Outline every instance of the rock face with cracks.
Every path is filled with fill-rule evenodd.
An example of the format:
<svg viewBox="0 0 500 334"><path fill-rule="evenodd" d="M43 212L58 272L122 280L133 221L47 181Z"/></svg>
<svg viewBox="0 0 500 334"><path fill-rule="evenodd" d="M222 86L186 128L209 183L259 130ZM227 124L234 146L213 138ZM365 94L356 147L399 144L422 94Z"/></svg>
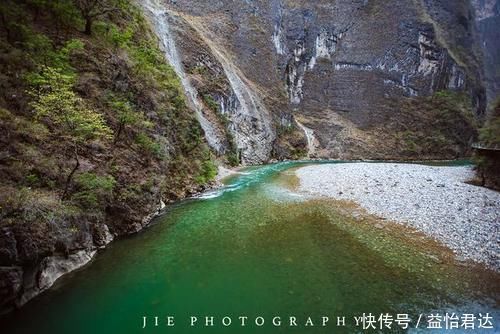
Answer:
<svg viewBox="0 0 500 334"><path fill-rule="evenodd" d="M465 108L477 117L483 114L486 106L486 94L483 85L482 54L475 23L474 9L469 1L429 1L425 0L387 1L365 0L309 1L278 0L266 1L203 1L181 0L174 1L148 0L161 7L167 21L176 28L171 42L177 45L182 63L202 102L208 98L215 102L212 109L227 119L226 125L211 117L221 134L228 133L235 141L235 150L244 162L253 163L272 158L289 158L299 149L303 156L330 158L410 158L417 153L408 153L402 136L413 132L418 137L442 138L441 142L433 145L425 157L429 158L462 156L468 153L468 145L475 137L474 124L464 133L465 141L460 143L447 130L432 129L432 118L448 119L451 127L457 122L435 112L443 108L438 101L424 111L405 107L407 103L417 103L442 91L464 97L468 104ZM210 103L205 103L205 114L210 113ZM226 152L230 147L226 142L221 151ZM312 136L315 144L311 150Z"/></svg>

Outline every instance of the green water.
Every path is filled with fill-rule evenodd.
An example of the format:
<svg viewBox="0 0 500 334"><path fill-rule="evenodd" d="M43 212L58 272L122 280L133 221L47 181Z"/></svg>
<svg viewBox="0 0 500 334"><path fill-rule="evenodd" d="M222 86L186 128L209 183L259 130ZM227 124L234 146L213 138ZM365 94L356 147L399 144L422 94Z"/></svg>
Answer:
<svg viewBox="0 0 500 334"><path fill-rule="evenodd" d="M479 268L458 266L447 260L433 260L441 255L441 249L406 230L376 228L368 221L351 218L330 202L307 199L286 188L293 178L289 169L299 163L283 163L246 170L248 174L231 179L225 189L211 193L200 199L185 201L169 208L167 213L155 220L152 226L138 235L113 243L88 266L59 280L54 287L5 319L0 325L1 333L318 333L357 332L351 317L363 313L408 313L412 316L433 311L474 312L498 313L498 275ZM160 316L160 327L152 327L152 321L142 330L143 316ZM214 327L203 327L204 316L215 316ZM336 316L346 316L346 327L336 328ZM220 320L224 316L232 317L233 325L224 328ZM259 315L265 318L265 325L258 328L252 320ZM279 315L283 322L281 327L271 326L271 318ZM322 315L330 317L329 327L319 327ZM166 316L175 316L175 327L166 327ZM296 316L299 327L288 327L289 316ZM248 316L247 326L241 327L237 318L242 315ZM315 327L303 327L308 315L316 323ZM199 318L197 326L189 327L191 315Z"/></svg>

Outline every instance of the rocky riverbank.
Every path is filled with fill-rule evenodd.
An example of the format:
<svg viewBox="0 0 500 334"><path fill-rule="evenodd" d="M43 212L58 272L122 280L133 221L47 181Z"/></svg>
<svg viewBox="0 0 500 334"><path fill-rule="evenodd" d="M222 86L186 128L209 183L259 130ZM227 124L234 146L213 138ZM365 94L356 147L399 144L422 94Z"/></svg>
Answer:
<svg viewBox="0 0 500 334"><path fill-rule="evenodd" d="M113 239L140 231L164 205L193 195L209 186L215 176L216 168L201 126L186 99L181 80L167 61L158 39L142 12L132 1L122 1L116 10L99 18L99 23L82 30L82 7L78 1L42 2L7 0L0 7L0 49L2 81L0 96L0 168L0 314L18 307L50 286L59 277L88 263L94 254ZM64 101L64 106L53 101Z"/></svg>
<svg viewBox="0 0 500 334"><path fill-rule="evenodd" d="M500 212L500 193L492 190L464 183L474 176L473 168L467 166L455 167L442 167L393 163L347 163L309 166L298 169L296 173L300 180L300 190L312 194L342 200L353 200L372 214L404 224L422 231L452 249L459 260L471 260L485 264L496 271L500 270L499 246Z"/></svg>

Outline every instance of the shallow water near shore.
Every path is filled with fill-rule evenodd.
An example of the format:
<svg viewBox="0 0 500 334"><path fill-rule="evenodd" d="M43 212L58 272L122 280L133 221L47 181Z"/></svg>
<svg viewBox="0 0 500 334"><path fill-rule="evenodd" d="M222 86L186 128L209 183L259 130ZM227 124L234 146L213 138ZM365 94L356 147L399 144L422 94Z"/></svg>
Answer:
<svg viewBox="0 0 500 334"><path fill-rule="evenodd" d="M458 264L448 250L417 232L359 214L352 217L349 204L311 198L293 191L294 177L290 170L306 163L280 163L243 170L244 174L231 177L225 187L173 205L146 230L132 237L115 242L86 267L59 280L54 287L0 322L2 333L323 333L361 331L351 318L365 313L407 313L414 321L413 328L420 313L492 313L498 322L499 275L479 266ZM160 316L159 327L153 327L153 318L143 330L143 316ZM214 316L214 327L203 327L205 316ZM336 316L346 316L346 327L336 327ZM282 327L276 327L270 323L274 316L282 316ZM224 327L221 322L224 315L233 318L232 326ZM266 320L264 326L258 328L253 320L260 315ZM175 316L175 327L166 327L166 316ZM298 327L288 327L289 316L296 316ZM331 317L327 327L320 327L322 315ZM238 316L248 316L247 326L241 327ZM199 318L197 326L189 327L191 315ZM304 327L307 317L311 317L316 327Z"/></svg>

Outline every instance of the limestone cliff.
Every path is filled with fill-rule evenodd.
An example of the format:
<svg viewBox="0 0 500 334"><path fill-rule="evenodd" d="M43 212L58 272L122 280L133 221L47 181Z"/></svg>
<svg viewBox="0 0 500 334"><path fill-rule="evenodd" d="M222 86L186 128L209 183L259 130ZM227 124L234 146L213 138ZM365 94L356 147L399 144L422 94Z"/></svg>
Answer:
<svg viewBox="0 0 500 334"><path fill-rule="evenodd" d="M489 102L493 103L500 93L500 1L496 0L473 0L472 2L476 11L476 21L479 32L481 45L484 57L484 63L485 78Z"/></svg>
<svg viewBox="0 0 500 334"><path fill-rule="evenodd" d="M155 0L157 5L164 8L165 20L175 23L175 33L172 40L178 47L182 62L200 96L217 101L213 109L228 118L229 131L236 139L236 147L248 162L262 161L270 157L268 152L259 152L275 139L268 122L273 123L277 137L274 141L273 158L284 158L307 152L314 157L335 158L439 158L467 155L469 143L476 136L474 118L483 114L485 106L481 55L474 22L474 13L469 1L430 1L426 0L386 1L365 0L313 1L274 0L270 1L195 1L187 0L167 1ZM263 103L246 103L248 107L238 108L245 100L238 92L239 83L235 82L234 75L244 84L244 91ZM448 123L458 125L463 136L458 140L455 131L447 132ZM443 124L432 126L432 119L440 119ZM253 134L243 129L248 127L255 129ZM449 104L454 100L462 101L460 105ZM245 110L253 111L251 118Z"/></svg>

